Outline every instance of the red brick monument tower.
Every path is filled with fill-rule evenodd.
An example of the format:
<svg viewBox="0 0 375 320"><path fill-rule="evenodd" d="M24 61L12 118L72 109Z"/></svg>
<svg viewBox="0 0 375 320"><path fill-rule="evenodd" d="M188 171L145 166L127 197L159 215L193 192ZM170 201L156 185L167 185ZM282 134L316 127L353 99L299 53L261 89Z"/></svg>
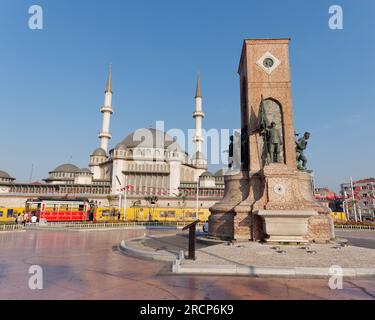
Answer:
<svg viewBox="0 0 375 320"><path fill-rule="evenodd" d="M328 209L316 202L313 197L311 172L297 166L296 153L296 141L293 120L289 57L289 39L249 39L244 41L238 72L240 79L241 107L241 125L246 143L242 144L244 156L241 161L241 170L235 171L229 169L225 179L225 195L223 200L210 207L209 236L225 239L246 240L258 240L270 242L325 242L334 237L332 223Z"/></svg>

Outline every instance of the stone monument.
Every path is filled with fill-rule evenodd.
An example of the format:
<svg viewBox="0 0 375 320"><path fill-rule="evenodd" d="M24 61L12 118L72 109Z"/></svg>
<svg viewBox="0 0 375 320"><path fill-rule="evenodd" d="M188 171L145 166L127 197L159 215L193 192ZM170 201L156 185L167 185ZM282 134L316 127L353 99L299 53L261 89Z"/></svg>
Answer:
<svg viewBox="0 0 375 320"><path fill-rule="evenodd" d="M249 39L244 41L238 72L240 79L241 109L241 137L247 139L240 144L246 150L241 150L241 169L225 176L225 194L223 199L210 208L211 214L209 220L209 236L223 239L248 240L274 242L327 242L334 237L329 210L314 200L313 193L312 173L306 169L307 160L303 152L306 147L310 134L306 132L303 138L296 140L293 122L289 57L289 39Z"/></svg>

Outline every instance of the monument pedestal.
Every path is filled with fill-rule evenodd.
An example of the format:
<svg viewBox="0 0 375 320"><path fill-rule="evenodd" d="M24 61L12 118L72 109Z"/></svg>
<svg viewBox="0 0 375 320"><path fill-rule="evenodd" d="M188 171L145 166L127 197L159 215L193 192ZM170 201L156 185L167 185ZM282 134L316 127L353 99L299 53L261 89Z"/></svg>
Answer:
<svg viewBox="0 0 375 320"><path fill-rule="evenodd" d="M285 164L277 163L272 163L267 165L262 169L260 174L263 178L264 184L264 193L261 199L258 200L259 204L255 203L254 207L258 208L258 215L262 218L264 235L263 239L257 240L273 241L270 239L278 239L287 238L292 235L291 230L295 227L295 235L297 240L311 241L323 243L330 241L334 236L331 232L330 223L329 208L323 206L314 200L313 194L312 177L310 172L289 169ZM274 236L279 233L278 237ZM256 210L253 210L254 215Z"/></svg>
<svg viewBox="0 0 375 320"><path fill-rule="evenodd" d="M294 210L260 210L253 213L258 215L264 219L264 230L268 237L264 239L267 242L282 242L286 243L295 242L297 243L308 242L306 236L308 232L308 219L319 214L315 211L311 210L300 211Z"/></svg>

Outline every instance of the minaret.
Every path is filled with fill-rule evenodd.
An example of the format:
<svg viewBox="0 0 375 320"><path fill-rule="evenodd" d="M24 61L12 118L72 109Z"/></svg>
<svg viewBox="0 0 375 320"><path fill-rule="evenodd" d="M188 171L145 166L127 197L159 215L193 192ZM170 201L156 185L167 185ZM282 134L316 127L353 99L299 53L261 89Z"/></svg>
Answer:
<svg viewBox="0 0 375 320"><path fill-rule="evenodd" d="M200 167L206 167L206 162L203 157L202 150L202 144L204 140L202 134L202 121L205 115L202 109L202 102L201 87L200 78L198 74L197 81L196 91L195 98L195 112L193 112L193 117L195 121L195 135L193 139L195 146L195 153L193 157L193 165Z"/></svg>
<svg viewBox="0 0 375 320"><path fill-rule="evenodd" d="M110 65L108 77L106 84L104 103L100 110L103 115L102 128L101 132L99 134L100 144L100 148L102 148L107 154L108 150L108 146L109 140L112 137L109 131L110 123L110 117L113 112L112 105L112 69L111 65Z"/></svg>

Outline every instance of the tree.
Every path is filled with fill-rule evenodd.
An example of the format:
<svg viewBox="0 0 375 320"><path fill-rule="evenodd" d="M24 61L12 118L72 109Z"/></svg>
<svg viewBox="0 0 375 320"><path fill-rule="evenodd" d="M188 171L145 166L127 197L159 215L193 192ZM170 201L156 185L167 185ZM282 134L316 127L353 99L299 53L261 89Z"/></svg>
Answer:
<svg viewBox="0 0 375 320"><path fill-rule="evenodd" d="M156 204L157 204L158 200L158 197L156 196L148 196L144 197L144 199L147 203L148 201L149 207L149 220L151 220L151 207Z"/></svg>
<svg viewBox="0 0 375 320"><path fill-rule="evenodd" d="M186 194L181 192L178 193L180 194L174 194L178 200L178 205L182 211L183 217L183 221L185 221L185 209L184 211L186 204Z"/></svg>

